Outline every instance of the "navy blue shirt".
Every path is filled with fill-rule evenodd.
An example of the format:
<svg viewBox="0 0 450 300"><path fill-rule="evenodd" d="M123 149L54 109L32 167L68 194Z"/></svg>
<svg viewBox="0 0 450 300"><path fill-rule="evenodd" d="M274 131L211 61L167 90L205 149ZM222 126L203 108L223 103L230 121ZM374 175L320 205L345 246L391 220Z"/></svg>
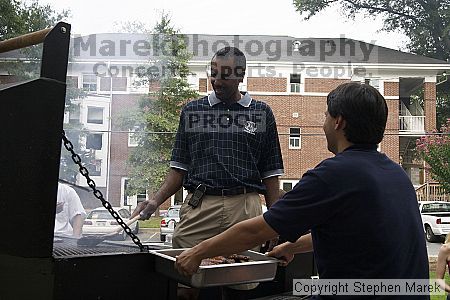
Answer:
<svg viewBox="0 0 450 300"><path fill-rule="evenodd" d="M214 93L210 95L188 103L182 110L174 148L173 148L170 166L187 171L184 187L190 191L202 183L212 188L230 188L240 186L251 187L264 194L265 188L261 180L273 176L283 175L283 166L275 119L271 109L266 103L252 99L247 92L238 102L229 105L219 100Z"/></svg>
<svg viewBox="0 0 450 300"><path fill-rule="evenodd" d="M320 278L327 279L419 279L428 278L428 260L420 213L414 188L406 174L400 166L392 161L385 155L378 152L375 145L354 145L332 158L325 160L312 170L305 173L297 185L264 214L265 221L281 236L292 242L296 241L301 236L311 229L315 257Z"/></svg>

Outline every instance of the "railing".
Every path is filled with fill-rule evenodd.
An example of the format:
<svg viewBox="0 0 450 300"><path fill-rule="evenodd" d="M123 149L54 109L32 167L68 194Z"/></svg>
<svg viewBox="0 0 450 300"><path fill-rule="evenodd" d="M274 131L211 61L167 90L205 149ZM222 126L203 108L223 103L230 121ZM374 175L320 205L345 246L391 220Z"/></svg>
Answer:
<svg viewBox="0 0 450 300"><path fill-rule="evenodd" d="M425 116L400 116L399 123L399 131L402 132L411 132L424 133L424 126Z"/></svg>
<svg viewBox="0 0 450 300"><path fill-rule="evenodd" d="M440 184L436 183L426 183L416 188L416 193L418 201L446 201L450 202L450 195L446 193L444 189Z"/></svg>

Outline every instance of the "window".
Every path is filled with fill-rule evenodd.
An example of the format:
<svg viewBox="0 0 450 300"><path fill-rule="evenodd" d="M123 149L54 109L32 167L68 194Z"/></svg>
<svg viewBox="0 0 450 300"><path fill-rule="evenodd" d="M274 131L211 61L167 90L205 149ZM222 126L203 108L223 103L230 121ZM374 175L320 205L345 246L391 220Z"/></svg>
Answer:
<svg viewBox="0 0 450 300"><path fill-rule="evenodd" d="M130 206L134 207L141 202L147 200L147 193L145 189L141 190L138 194L132 195L126 195L128 194L129 186L129 178L122 178L121 181L122 182L121 187L121 196L123 200L123 206Z"/></svg>
<svg viewBox="0 0 450 300"><path fill-rule="evenodd" d="M101 133L97 133L95 134L88 134L86 138L86 147L87 149L100 150L102 149L102 135Z"/></svg>
<svg viewBox="0 0 450 300"><path fill-rule="evenodd" d="M280 180L280 184L281 188L282 189L286 192L288 192L292 190L294 186L298 183L298 180Z"/></svg>
<svg viewBox="0 0 450 300"><path fill-rule="evenodd" d="M136 196L137 196L137 203L139 203L147 200L147 195L145 190L141 190Z"/></svg>
<svg viewBox="0 0 450 300"><path fill-rule="evenodd" d="M126 91L127 89L127 77L113 77L112 80L112 87L113 91Z"/></svg>
<svg viewBox="0 0 450 300"><path fill-rule="evenodd" d="M300 128L296 127L297 128L290 128L289 143L289 149L300 149L301 147L301 132Z"/></svg>
<svg viewBox="0 0 450 300"><path fill-rule="evenodd" d="M89 175L94 176L101 176L101 168L102 160L100 159L93 159L91 162L86 165L87 170L89 171Z"/></svg>
<svg viewBox="0 0 450 300"><path fill-rule="evenodd" d="M422 213L438 213L436 212L442 213L446 213L450 212L450 203L432 203L428 204L424 204L422 208Z"/></svg>
<svg viewBox="0 0 450 300"><path fill-rule="evenodd" d="M127 197L127 192L129 179L127 178L122 178L122 185L121 194L123 198L123 204L124 206L131 205L131 203L129 197L128 195Z"/></svg>
<svg viewBox="0 0 450 300"><path fill-rule="evenodd" d="M140 129L139 126L134 126L133 129L129 129L128 140L128 146L130 147L134 147L138 146L139 142L139 133L137 133L139 130Z"/></svg>
<svg viewBox="0 0 450 300"><path fill-rule="evenodd" d="M103 108L101 107L96 107L88 106L87 121L87 123L98 124L103 124Z"/></svg>
<svg viewBox="0 0 450 300"><path fill-rule="evenodd" d="M290 74L290 91L293 93L300 93L300 92L301 74Z"/></svg>
<svg viewBox="0 0 450 300"><path fill-rule="evenodd" d="M366 78L364 81L364 83L373 87L377 89L378 91L380 86L379 87L380 80L378 79L380 78Z"/></svg>
<svg viewBox="0 0 450 300"><path fill-rule="evenodd" d="M89 74L87 75L83 75L82 80L83 78L83 89L86 91L97 91L97 76L93 74Z"/></svg>

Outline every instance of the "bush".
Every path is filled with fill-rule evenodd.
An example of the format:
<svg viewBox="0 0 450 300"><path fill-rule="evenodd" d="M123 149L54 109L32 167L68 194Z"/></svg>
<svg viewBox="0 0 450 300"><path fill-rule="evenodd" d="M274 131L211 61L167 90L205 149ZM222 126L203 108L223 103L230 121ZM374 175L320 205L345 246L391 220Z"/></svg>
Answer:
<svg viewBox="0 0 450 300"><path fill-rule="evenodd" d="M447 193L450 193L450 119L447 119L447 122L441 127L440 131L433 131L433 133L422 137L416 141L416 150L422 157L429 166L432 178L441 184Z"/></svg>

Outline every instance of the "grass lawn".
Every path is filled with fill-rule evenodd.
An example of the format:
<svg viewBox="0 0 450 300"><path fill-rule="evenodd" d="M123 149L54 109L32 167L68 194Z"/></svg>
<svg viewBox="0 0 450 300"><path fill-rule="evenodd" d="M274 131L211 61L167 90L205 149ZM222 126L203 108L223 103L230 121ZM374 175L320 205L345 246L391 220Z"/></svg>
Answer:
<svg viewBox="0 0 450 300"><path fill-rule="evenodd" d="M445 300L446 298L446 296L435 295L431 295L430 298L432 300ZM448 284L450 280L450 277L448 273L446 271L445 276L445 280ZM431 272L429 273L430 275L430 279L435 278L435 272Z"/></svg>
<svg viewBox="0 0 450 300"><path fill-rule="evenodd" d="M140 228L159 228L162 217L152 217L149 219L144 221L138 220Z"/></svg>

